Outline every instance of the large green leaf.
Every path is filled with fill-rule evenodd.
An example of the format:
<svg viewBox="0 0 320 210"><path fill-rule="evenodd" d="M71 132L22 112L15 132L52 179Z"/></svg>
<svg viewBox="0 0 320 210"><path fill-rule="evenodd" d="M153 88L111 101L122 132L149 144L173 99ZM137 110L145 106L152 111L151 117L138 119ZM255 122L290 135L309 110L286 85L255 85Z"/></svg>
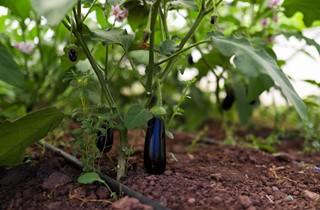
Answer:
<svg viewBox="0 0 320 210"><path fill-rule="evenodd" d="M313 85L318 86L316 87L320 88L320 83L314 80L303 80L306 82Z"/></svg>
<svg viewBox="0 0 320 210"><path fill-rule="evenodd" d="M247 91L245 85L241 83L238 83L235 89L235 95L237 107L238 114L241 124L247 124L252 114L253 108L248 102L246 94Z"/></svg>
<svg viewBox="0 0 320 210"><path fill-rule="evenodd" d="M274 83L273 81L268 75L264 74L260 74L259 77L250 77L249 80L248 88L247 97L248 102L250 102L257 99L261 93L267 90L274 85Z"/></svg>
<svg viewBox="0 0 320 210"><path fill-rule="evenodd" d="M124 117L125 127L130 130L131 129L141 127L145 125L152 117L152 114L140 104L136 104L132 106L131 106L127 113L126 113Z"/></svg>
<svg viewBox="0 0 320 210"><path fill-rule="evenodd" d="M3 45L0 44L0 80L1 80L9 84L14 86L21 87L23 86L24 78L22 73L21 72L19 67L12 57Z"/></svg>
<svg viewBox="0 0 320 210"><path fill-rule="evenodd" d="M191 10L195 11L199 11L199 10L198 6L194 0L173 0L175 1L170 1L170 4L177 6L181 5Z"/></svg>
<svg viewBox="0 0 320 210"><path fill-rule="evenodd" d="M148 19L149 12L147 8L144 6L142 1L138 0L127 0L123 6L129 10L128 22L130 26L136 34L138 32L137 29L142 29L146 27ZM138 37L139 37L137 34L135 35Z"/></svg>
<svg viewBox="0 0 320 210"><path fill-rule="evenodd" d="M160 54L168 56L174 53L178 50L178 46L177 43L173 40L164 40L164 41L160 43Z"/></svg>
<svg viewBox="0 0 320 210"><path fill-rule="evenodd" d="M45 109L39 110L31 113L13 122L7 121L0 125L0 166L7 165L12 165L17 164L22 161L26 149L28 145L41 139L50 131L59 125L65 115L59 111L55 108L47 108Z"/></svg>
<svg viewBox="0 0 320 210"><path fill-rule="evenodd" d="M285 9L284 14L289 17L293 16L296 12L301 11L299 12L303 13L304 17L303 19L306 26L311 26L314 20L320 20L320 1L318 0L285 0L282 5Z"/></svg>
<svg viewBox="0 0 320 210"><path fill-rule="evenodd" d="M318 52L319 56L320 54L320 46L314 39L310 39L310 38L304 36L301 32L296 31L294 32L289 32L281 33L288 38L292 36L298 39L299 40L305 40L307 45L312 46L314 46Z"/></svg>
<svg viewBox="0 0 320 210"><path fill-rule="evenodd" d="M118 29L112 29L108 30L97 30L93 32L92 33L91 35L93 39L96 39L102 41L107 45L117 44L120 45L127 51L128 49L131 45L134 38L134 35L130 34L128 34L126 30Z"/></svg>
<svg viewBox="0 0 320 210"><path fill-rule="evenodd" d="M228 61L223 54L218 51L211 51L207 54L203 54L203 55L198 61L198 62L190 66L197 68L199 72L198 77L202 77L207 75L209 70L211 69L215 69L218 66L225 66L226 62L228 62Z"/></svg>
<svg viewBox="0 0 320 210"><path fill-rule="evenodd" d="M35 11L36 11L38 15L43 16L47 19L48 23L50 26L54 26L58 24L64 17L68 12L78 1L76 0L31 0L32 6Z"/></svg>
<svg viewBox="0 0 320 210"><path fill-rule="evenodd" d="M258 50L253 48L248 41L244 38L238 38L234 36L226 37L219 33L210 32L206 37L212 37L213 41L218 50L226 56L230 57L234 55L234 61L237 70L248 76L252 77L256 77L260 74L266 74L270 76L280 87L283 93L287 98L293 105L299 114L302 119L306 119L306 109L305 105L294 89L287 77L279 67L274 59L263 49Z"/></svg>
<svg viewBox="0 0 320 210"><path fill-rule="evenodd" d="M28 17L29 17L29 13L31 9L30 1L28 0L14 0L16 1L8 0L1 0L0 3L0 5L8 8L13 14L22 18L25 19Z"/></svg>

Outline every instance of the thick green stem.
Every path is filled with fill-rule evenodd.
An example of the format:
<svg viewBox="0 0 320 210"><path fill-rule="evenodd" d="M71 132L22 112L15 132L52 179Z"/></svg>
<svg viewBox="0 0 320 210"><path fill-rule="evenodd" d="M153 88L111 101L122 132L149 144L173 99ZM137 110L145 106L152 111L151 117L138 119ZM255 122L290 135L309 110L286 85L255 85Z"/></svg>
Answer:
<svg viewBox="0 0 320 210"><path fill-rule="evenodd" d="M155 33L157 17L158 12L160 5L161 0L157 0L153 5L151 8L152 9L150 31L151 29L149 48L149 61L148 65L146 69L147 80L146 85L147 97L151 97L152 95L152 81L154 66L154 56L155 38Z"/></svg>
<svg viewBox="0 0 320 210"><path fill-rule="evenodd" d="M126 154L128 142L127 136L128 132L127 129L124 129L120 130L120 146L118 160L117 180L119 180L123 177L125 177L126 173L127 164L126 163Z"/></svg>
<svg viewBox="0 0 320 210"><path fill-rule="evenodd" d="M161 89L161 85L159 80L157 80L156 84L157 82L157 106L161 107L162 105L163 107L162 94Z"/></svg>
<svg viewBox="0 0 320 210"><path fill-rule="evenodd" d="M74 32L74 33L83 49L94 71L97 76L99 82L103 92L107 100L108 105L112 108L112 110L117 112L122 123L123 121L123 120L119 111L117 107L110 91L105 81L105 79L93 56L90 51L86 43L82 34L77 31Z"/></svg>
<svg viewBox="0 0 320 210"><path fill-rule="evenodd" d="M91 5L85 16L82 18L81 22L83 22L91 12L97 1L98 0L94 0L94 1Z"/></svg>
<svg viewBox="0 0 320 210"><path fill-rule="evenodd" d="M104 75L105 81L107 84L108 80L108 61L109 55L108 44L106 47L106 52L105 59L106 59L105 64Z"/></svg>
<svg viewBox="0 0 320 210"><path fill-rule="evenodd" d="M164 4L164 11L163 13L161 9L159 10L160 14L160 15L162 22L163 29L165 33L165 37L166 39L170 39L170 36L167 24L166 16L167 18L167 12Z"/></svg>
<svg viewBox="0 0 320 210"><path fill-rule="evenodd" d="M177 54L181 52L183 48L186 43L193 34L196 29L199 25L202 20L207 13L207 11L205 11L204 0L202 0L202 5L199 13L196 20L195 21L185 37L182 39L179 45L179 52L175 53ZM161 74L160 76L160 80L163 81L169 74L177 58L177 55L175 55L175 56L171 58L165 69ZM191 48L187 48L185 49L189 49Z"/></svg>
<svg viewBox="0 0 320 210"><path fill-rule="evenodd" d="M130 57L128 53L124 54L126 55L129 62L133 71L134 75L138 80L142 86L146 89L146 85L140 75L138 70L137 69L134 63Z"/></svg>
<svg viewBox="0 0 320 210"><path fill-rule="evenodd" d="M192 26L185 37L182 39L179 45L179 50L181 50L184 46L188 40L193 34L196 29L199 25L203 18L206 14L204 12L200 12L198 16L197 17L197 18Z"/></svg>
<svg viewBox="0 0 320 210"><path fill-rule="evenodd" d="M123 121L122 117L117 107L110 91L105 81L105 79L102 73L102 72L96 62L96 61L88 47L84 39L82 32L82 24L80 19L79 21L79 17L81 17L81 14L79 15L75 9L73 9L74 17L76 21L77 26L76 30L72 31L78 40L84 51L97 77L99 82L102 89L103 94L104 94L108 104L111 107L112 111L117 113L121 122L120 122L122 125ZM78 3L78 13L81 13L81 7L81 3ZM68 28L66 23L62 23L67 27Z"/></svg>
<svg viewBox="0 0 320 210"><path fill-rule="evenodd" d="M173 58L168 62L168 63L166 67L162 73L161 72L160 78L159 78L161 82L163 82L169 74L171 72L172 68L174 65L177 59L177 57Z"/></svg>

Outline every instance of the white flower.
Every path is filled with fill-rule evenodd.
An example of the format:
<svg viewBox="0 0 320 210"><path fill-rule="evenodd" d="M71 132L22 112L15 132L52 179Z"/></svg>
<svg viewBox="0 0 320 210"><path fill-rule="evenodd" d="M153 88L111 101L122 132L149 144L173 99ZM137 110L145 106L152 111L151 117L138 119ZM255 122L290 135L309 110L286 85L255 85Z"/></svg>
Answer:
<svg viewBox="0 0 320 210"><path fill-rule="evenodd" d="M22 42L16 42L18 43L14 43L13 46L20 51L26 54L31 54L33 50L33 45Z"/></svg>

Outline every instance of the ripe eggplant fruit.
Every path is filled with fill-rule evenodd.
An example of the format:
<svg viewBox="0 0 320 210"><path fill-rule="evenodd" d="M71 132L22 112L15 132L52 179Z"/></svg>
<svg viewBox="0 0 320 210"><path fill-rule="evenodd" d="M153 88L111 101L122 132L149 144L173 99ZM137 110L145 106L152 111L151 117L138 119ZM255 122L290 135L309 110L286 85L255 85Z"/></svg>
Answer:
<svg viewBox="0 0 320 210"><path fill-rule="evenodd" d="M108 127L107 132L105 135L100 132L102 131L98 131L97 136L98 137L97 140L96 145L100 152L106 153L110 151L113 145L114 133L114 132L113 128L109 128ZM104 125L101 127L106 128L106 126Z"/></svg>
<svg viewBox="0 0 320 210"><path fill-rule="evenodd" d="M147 172L151 174L163 174L165 170L166 166L166 154L165 131L165 126L164 121L160 118L152 118L152 119L148 121L148 127L145 139L144 154L144 165Z"/></svg>
<svg viewBox="0 0 320 210"><path fill-rule="evenodd" d="M227 94L223 101L221 105L221 108L226 111L230 109L232 106L235 100L235 96L234 91L233 89L229 87L229 88L226 89L226 92Z"/></svg>

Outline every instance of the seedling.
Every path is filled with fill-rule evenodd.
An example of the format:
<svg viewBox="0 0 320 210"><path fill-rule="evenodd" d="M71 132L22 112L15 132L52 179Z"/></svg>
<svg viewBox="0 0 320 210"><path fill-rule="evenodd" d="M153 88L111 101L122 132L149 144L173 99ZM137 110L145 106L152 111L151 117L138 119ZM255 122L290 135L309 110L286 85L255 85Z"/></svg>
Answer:
<svg viewBox="0 0 320 210"><path fill-rule="evenodd" d="M84 174L78 177L78 182L82 184L91 184L95 182L98 182L102 184L110 191L111 195L111 197L117 200L118 198L117 194L110 189L106 182L102 179L100 177L97 173L93 172L87 172L89 173L84 173Z"/></svg>

